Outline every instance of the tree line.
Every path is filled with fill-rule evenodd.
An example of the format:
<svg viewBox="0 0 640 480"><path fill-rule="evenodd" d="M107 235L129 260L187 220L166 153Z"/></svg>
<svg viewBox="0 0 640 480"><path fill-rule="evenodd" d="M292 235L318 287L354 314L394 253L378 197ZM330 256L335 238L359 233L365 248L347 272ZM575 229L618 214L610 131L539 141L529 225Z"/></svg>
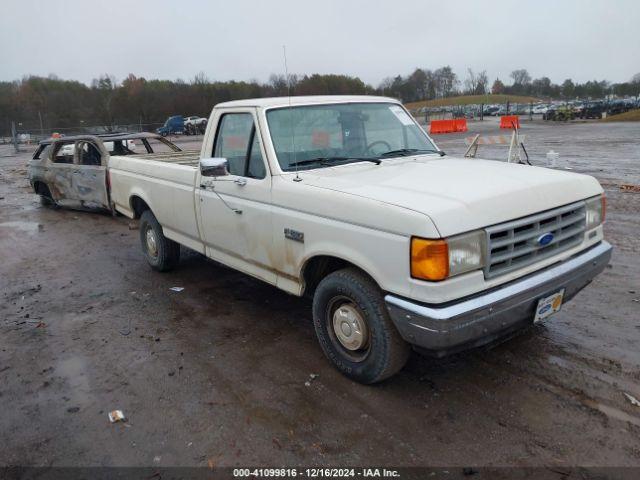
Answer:
<svg viewBox="0 0 640 480"><path fill-rule="evenodd" d="M507 93L549 98L601 97L608 94L622 95L640 95L640 74L635 75L629 82L614 84L604 81L591 81L581 84L568 79L558 86L547 77L532 79L526 69L516 70L511 73L511 83L507 85L497 78L490 87L486 71L475 72L470 68L462 81L448 65L434 70L417 68L409 75L386 78L376 87L367 84L359 78L345 75L291 75L288 80L284 75L272 75L267 82L249 81L211 81L203 74L198 74L191 81L147 79L131 74L119 83L112 75L102 75L89 85L73 80L63 80L52 74L48 77L30 76L11 82L0 82L0 135L9 135L12 121L20 132L50 132L54 129L77 128L84 126L119 126L131 124L147 125L162 122L169 116L178 114L208 116L214 104L230 100L255 97L299 95L379 94L398 98L405 102L447 97L460 94Z"/></svg>
<svg viewBox="0 0 640 480"><path fill-rule="evenodd" d="M462 80L447 66L434 70L417 68L410 75L385 78L376 91L399 98L404 102L412 102L459 95L509 94L530 96L545 99L551 99L602 98L608 95L625 96L640 96L640 73L633 76L628 82L618 83L611 83L605 80L595 80L579 83L567 78L562 84L555 84L546 76L533 79L526 69L518 69L511 72L509 84L505 84L501 79L497 78L491 83L485 70L476 72L472 68L467 69L466 77Z"/></svg>

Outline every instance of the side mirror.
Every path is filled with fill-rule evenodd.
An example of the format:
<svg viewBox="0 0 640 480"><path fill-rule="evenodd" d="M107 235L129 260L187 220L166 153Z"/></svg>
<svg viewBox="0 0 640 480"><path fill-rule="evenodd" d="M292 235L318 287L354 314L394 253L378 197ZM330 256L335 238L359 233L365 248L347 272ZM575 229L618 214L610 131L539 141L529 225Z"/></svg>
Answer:
<svg viewBox="0 0 640 480"><path fill-rule="evenodd" d="M228 163L226 158L208 158L204 159L201 159L199 163L200 167L201 175L209 177L216 177L225 176L229 175L228 167Z"/></svg>

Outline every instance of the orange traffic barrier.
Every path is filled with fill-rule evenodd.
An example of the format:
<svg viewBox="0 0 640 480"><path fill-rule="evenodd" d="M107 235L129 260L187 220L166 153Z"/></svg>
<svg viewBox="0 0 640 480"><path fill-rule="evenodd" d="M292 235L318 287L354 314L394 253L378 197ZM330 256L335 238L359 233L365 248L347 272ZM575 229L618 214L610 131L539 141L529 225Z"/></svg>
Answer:
<svg viewBox="0 0 640 480"><path fill-rule="evenodd" d="M462 118L464 119L458 119L454 120L455 124L455 132L464 132L468 131L466 119Z"/></svg>
<svg viewBox="0 0 640 480"><path fill-rule="evenodd" d="M508 116L501 116L500 121L500 128L503 129L513 129L515 124L515 128L520 128L519 117L516 115L510 115Z"/></svg>
<svg viewBox="0 0 640 480"><path fill-rule="evenodd" d="M430 122L430 126L429 133L431 134L452 133L456 131L455 120L433 120Z"/></svg>
<svg viewBox="0 0 640 480"><path fill-rule="evenodd" d="M460 132L464 132L468 131L466 119L453 119L451 120L432 120L430 123L429 134L453 133Z"/></svg>

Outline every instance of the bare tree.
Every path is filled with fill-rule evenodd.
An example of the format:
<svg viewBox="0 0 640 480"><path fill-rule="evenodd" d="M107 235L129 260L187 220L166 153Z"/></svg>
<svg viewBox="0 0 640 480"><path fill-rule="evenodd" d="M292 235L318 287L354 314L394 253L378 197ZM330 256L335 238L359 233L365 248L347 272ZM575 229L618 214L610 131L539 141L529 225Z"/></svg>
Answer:
<svg viewBox="0 0 640 480"><path fill-rule="evenodd" d="M93 79L92 84L93 90L97 93L99 106L98 111L100 118L105 124L107 126L112 126L114 123L114 117L112 103L116 95L117 81L113 75L105 74L96 79Z"/></svg>
<svg viewBox="0 0 640 480"><path fill-rule="evenodd" d="M465 90L467 94L476 95L481 95L487 93L488 83L488 78L485 70L475 74L471 68L467 68L468 76L464 83L465 83Z"/></svg>
<svg viewBox="0 0 640 480"><path fill-rule="evenodd" d="M438 69L434 73L434 77L436 88L436 97L448 97L456 90L459 83L456 75L449 65Z"/></svg>
<svg viewBox="0 0 640 480"><path fill-rule="evenodd" d="M467 77L464 82L465 88L465 93L470 94L475 94L477 83L476 77L472 69L468 67L467 72L468 72Z"/></svg>
<svg viewBox="0 0 640 480"><path fill-rule="evenodd" d="M207 76L203 71L201 71L197 74L196 74L191 82L194 85L205 85L210 83L210 81Z"/></svg>
<svg viewBox="0 0 640 480"><path fill-rule="evenodd" d="M488 77L486 71L487 70L484 70L477 74L476 81L477 85L476 86L476 94L482 95L488 92Z"/></svg>
<svg viewBox="0 0 640 480"><path fill-rule="evenodd" d="M518 85L523 86L529 84L531 81L531 77L526 69L519 69L511 72L510 76L513 80L514 85Z"/></svg>

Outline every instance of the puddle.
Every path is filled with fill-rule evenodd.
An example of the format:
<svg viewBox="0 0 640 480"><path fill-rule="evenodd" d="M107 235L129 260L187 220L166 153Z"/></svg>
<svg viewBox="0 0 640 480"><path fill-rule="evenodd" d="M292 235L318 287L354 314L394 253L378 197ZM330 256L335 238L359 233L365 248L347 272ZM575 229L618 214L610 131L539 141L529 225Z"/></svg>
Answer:
<svg viewBox="0 0 640 480"><path fill-rule="evenodd" d="M620 409L607 405L601 403L589 398L585 398L582 394L574 397L582 404L592 409L597 410L609 417L625 422L627 422L640 427L640 418L626 413ZM614 378L608 374L600 372L585 366L581 366L586 370L597 378L612 385L621 383L619 378ZM550 364L558 366L562 368L576 370L575 366L571 361L555 356L551 355L547 358ZM630 391L637 392L636 388L629 388Z"/></svg>
<svg viewBox="0 0 640 480"><path fill-rule="evenodd" d="M546 360L551 364L570 371L576 371L581 369L585 373L621 391L627 391L636 396L640 397L640 389L637 383L633 381L629 381L620 375L614 376L604 371L598 370L586 364L576 362L553 355L549 355Z"/></svg>
<svg viewBox="0 0 640 480"><path fill-rule="evenodd" d="M18 230L24 232L34 234L44 229L43 225L39 223L35 222L21 221L11 221L7 222L0 223L0 228L9 228Z"/></svg>

